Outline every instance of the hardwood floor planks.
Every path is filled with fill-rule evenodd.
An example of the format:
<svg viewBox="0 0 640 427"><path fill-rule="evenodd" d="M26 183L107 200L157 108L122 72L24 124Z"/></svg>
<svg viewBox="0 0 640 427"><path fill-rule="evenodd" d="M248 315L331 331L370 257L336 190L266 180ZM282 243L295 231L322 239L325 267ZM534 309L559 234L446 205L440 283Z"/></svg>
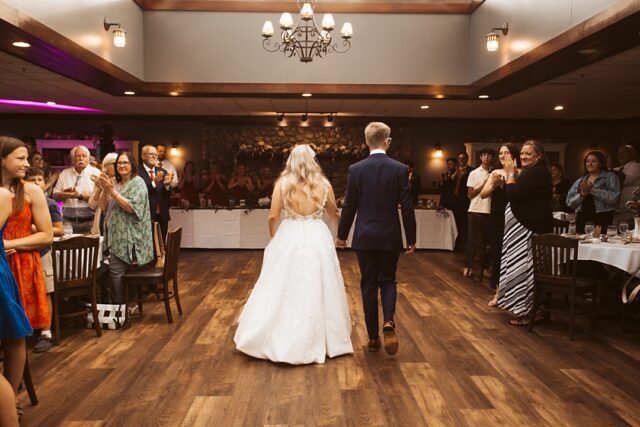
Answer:
<svg viewBox="0 0 640 427"><path fill-rule="evenodd" d="M568 341L566 322L559 317L550 324L537 324L533 333L508 325L509 314L485 306L492 293L485 285L461 277L462 254L422 250L412 257L401 256L398 272L399 295L396 319L401 350L395 357L367 351L367 335L362 312L357 261L354 251L339 251L352 318L354 354L327 360L324 365L290 366L251 358L236 351L233 342L237 318L259 274L263 251L183 251L180 266L180 289L184 315L179 317L172 300L174 324L167 324L162 302L152 295L144 307L144 316L134 319L131 330L106 332L98 339L93 331L64 327L62 345L42 354L30 354L30 362L41 405L31 406L24 391L18 401L26 409L23 426L212 426L383 426L574 425L579 426L640 425L640 344L635 336L621 335L615 315L607 315L595 335L588 332L588 322L581 319L575 341Z"/></svg>

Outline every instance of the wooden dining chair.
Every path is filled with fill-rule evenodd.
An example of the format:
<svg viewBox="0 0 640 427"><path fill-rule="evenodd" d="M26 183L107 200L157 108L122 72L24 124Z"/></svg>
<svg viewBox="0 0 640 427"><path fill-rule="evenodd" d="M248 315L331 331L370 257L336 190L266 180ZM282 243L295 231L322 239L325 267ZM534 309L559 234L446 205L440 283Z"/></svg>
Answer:
<svg viewBox="0 0 640 427"><path fill-rule="evenodd" d="M533 237L532 242L534 277L534 289L533 306L530 316L528 329L532 331L537 312L550 313L560 313L569 315L570 331L570 341L574 335L574 316L584 314L591 314L591 330L594 331L596 326L596 319L598 282L587 278L577 277L578 255L579 246L578 240L553 234L547 234ZM554 294L560 294L568 296L569 308L553 308L547 303ZM576 311L576 303L577 297L583 297L589 293L591 297L591 306L583 311Z"/></svg>
<svg viewBox="0 0 640 427"><path fill-rule="evenodd" d="M101 326L98 317L96 293L96 276L99 252L100 237L78 236L54 241L52 245L52 260L54 276L53 311L54 322L53 339L54 343L58 346L60 338L60 318L69 318L86 317L87 311L85 307L77 307L73 312L60 314L60 303L63 298L69 297L88 296L90 301L94 327L98 337L102 336Z"/></svg>
<svg viewBox="0 0 640 427"><path fill-rule="evenodd" d="M553 218L553 234L559 235L568 233L568 231L569 221L560 220L555 218Z"/></svg>
<svg viewBox="0 0 640 427"><path fill-rule="evenodd" d="M142 309L144 300L143 287L148 286L152 286L154 292L161 293L163 297L168 323L172 323L173 321L170 304L170 299L174 297L179 315L183 314L179 296L178 279L178 265L182 232L181 227L173 231L168 232L165 253L165 259L164 266L160 268L154 265L135 270L131 270L124 274L123 280L125 291L125 300L129 302L133 301L137 303L142 314ZM133 300L129 298L129 289L132 285L137 287L138 297ZM169 280L173 285L171 291L169 288Z"/></svg>

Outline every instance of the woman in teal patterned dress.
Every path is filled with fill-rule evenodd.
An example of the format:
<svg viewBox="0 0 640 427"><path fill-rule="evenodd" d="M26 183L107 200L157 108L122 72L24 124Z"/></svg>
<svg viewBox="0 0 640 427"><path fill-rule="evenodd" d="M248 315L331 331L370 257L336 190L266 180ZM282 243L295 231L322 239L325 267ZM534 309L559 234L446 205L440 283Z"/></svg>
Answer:
<svg viewBox="0 0 640 427"><path fill-rule="evenodd" d="M0 238L0 336L4 352L4 374L13 389L15 400L15 394L22 379L26 356L25 337L32 334L32 330L21 302L21 298L16 282L7 262L4 246L4 241ZM2 237L9 217L12 213L12 194L6 189L0 187L0 237Z"/></svg>
<svg viewBox="0 0 640 427"><path fill-rule="evenodd" d="M143 266L154 260L151 219L147 188L143 179L138 175L136 161L131 153L125 152L118 155L116 162L116 185L104 172L96 183L104 190L100 205L106 209L110 198L114 202L112 208L107 213L107 244L110 252L109 263L110 276L112 281L114 303L124 303L123 275L137 262L137 266Z"/></svg>

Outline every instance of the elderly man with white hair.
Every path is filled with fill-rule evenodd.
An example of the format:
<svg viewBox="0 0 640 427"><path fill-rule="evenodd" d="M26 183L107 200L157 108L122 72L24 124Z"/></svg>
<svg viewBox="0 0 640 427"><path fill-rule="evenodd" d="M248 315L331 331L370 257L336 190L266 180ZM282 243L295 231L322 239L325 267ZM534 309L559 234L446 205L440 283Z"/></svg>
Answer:
<svg viewBox="0 0 640 427"><path fill-rule="evenodd" d="M89 165L90 153L87 147L80 145L73 148L70 153L74 167L63 170L60 175L53 190L53 198L58 201L63 201L63 218L65 222L71 223L74 233L85 234L90 232L95 214L94 210L90 208L88 202L94 191L95 186L94 181L100 175L101 171L94 167Z"/></svg>

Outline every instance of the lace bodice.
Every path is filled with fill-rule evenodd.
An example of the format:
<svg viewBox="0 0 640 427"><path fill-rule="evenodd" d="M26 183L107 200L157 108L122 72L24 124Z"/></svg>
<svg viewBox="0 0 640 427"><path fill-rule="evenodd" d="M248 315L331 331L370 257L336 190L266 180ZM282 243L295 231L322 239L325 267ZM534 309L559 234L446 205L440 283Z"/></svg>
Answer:
<svg viewBox="0 0 640 427"><path fill-rule="evenodd" d="M321 207L316 211L310 214L306 215L302 215L296 212L288 205L286 200L283 200L283 204L285 219L302 220L315 220L322 219L328 196L328 188L325 187L324 195L322 200Z"/></svg>

